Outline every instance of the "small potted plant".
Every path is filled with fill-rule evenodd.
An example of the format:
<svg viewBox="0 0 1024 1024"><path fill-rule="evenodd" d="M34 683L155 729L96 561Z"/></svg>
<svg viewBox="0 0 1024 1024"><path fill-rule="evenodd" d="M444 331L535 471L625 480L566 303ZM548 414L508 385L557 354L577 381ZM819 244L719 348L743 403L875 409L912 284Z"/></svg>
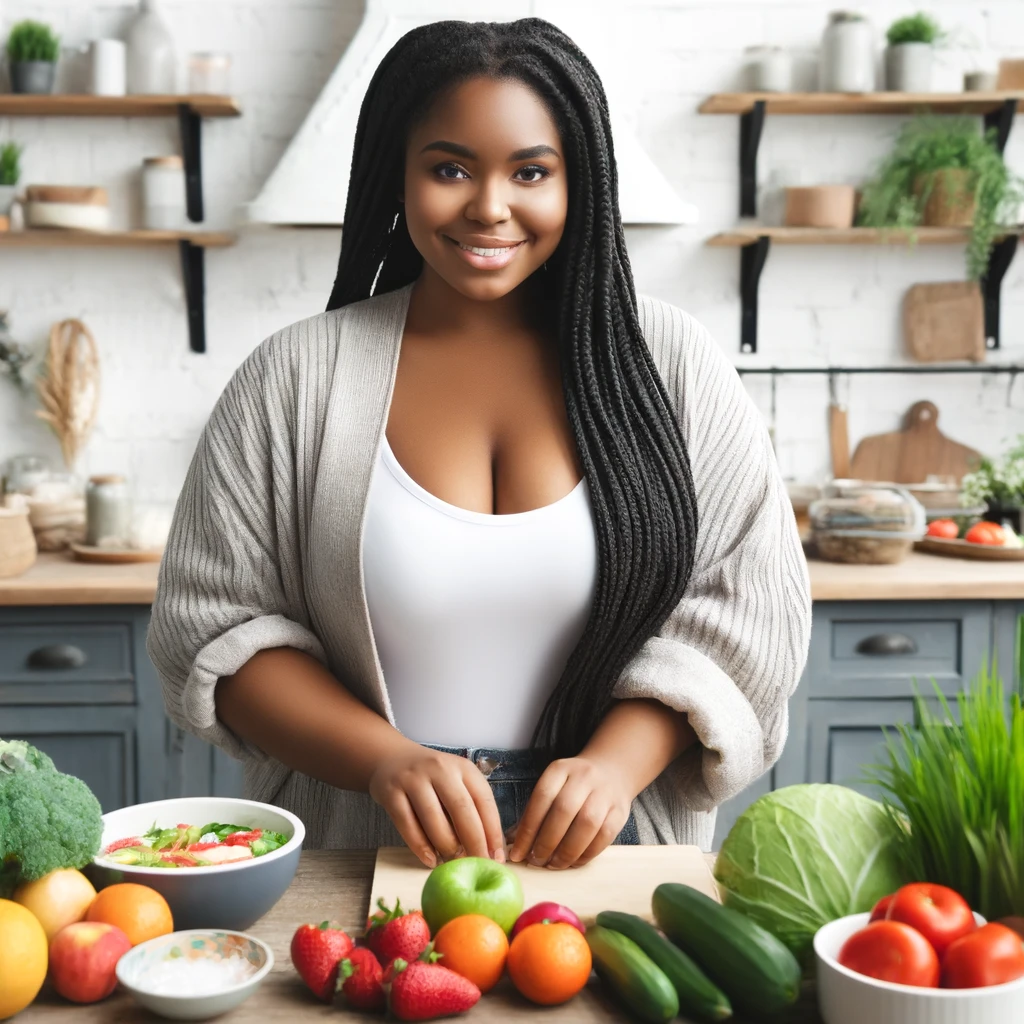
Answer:
<svg viewBox="0 0 1024 1024"><path fill-rule="evenodd" d="M16 189L20 176L20 158L23 149L14 142L8 142L0 146L0 216L7 216L15 197Z"/></svg>
<svg viewBox="0 0 1024 1024"><path fill-rule="evenodd" d="M7 49L12 91L16 93L47 94L52 92L60 46L58 36L45 24L31 20L24 20L13 26L7 41Z"/></svg>
<svg viewBox="0 0 1024 1024"><path fill-rule="evenodd" d="M985 520L998 523L1008 522L1019 535L1022 531L1021 507L1024 503L1024 434L1018 436L1013 446L999 459L984 458L976 471L965 476L962 483L965 504L987 505Z"/></svg>
<svg viewBox="0 0 1024 1024"><path fill-rule="evenodd" d="M1014 218L1024 192L1021 179L1009 171L996 147L994 129L982 134L973 118L939 117L921 114L904 126L890 155L882 162L875 175L864 187L858 218L862 226L911 229L920 226L961 226L970 228L966 258L968 277L976 280L984 276L992 247L1002 224Z"/></svg>
<svg viewBox="0 0 1024 1024"><path fill-rule="evenodd" d="M915 93L931 92L933 53L934 42L942 38L942 33L936 21L922 11L914 15L901 18L894 22L887 31L888 46L885 53L886 88L891 91Z"/></svg>

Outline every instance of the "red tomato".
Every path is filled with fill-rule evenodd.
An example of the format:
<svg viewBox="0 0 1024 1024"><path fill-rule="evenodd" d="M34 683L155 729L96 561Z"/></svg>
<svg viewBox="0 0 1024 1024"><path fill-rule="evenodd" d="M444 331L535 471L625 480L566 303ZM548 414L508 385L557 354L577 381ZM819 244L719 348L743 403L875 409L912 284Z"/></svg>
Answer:
<svg viewBox="0 0 1024 1024"><path fill-rule="evenodd" d="M1005 536L1002 528L999 524L988 522L979 522L972 526L965 535L965 540L975 543L998 546L1004 546Z"/></svg>
<svg viewBox="0 0 1024 1024"><path fill-rule="evenodd" d="M840 964L855 972L883 981L919 987L938 987L940 973L939 959L930 943L918 932L907 924L886 920L870 924L850 937L841 948L838 959Z"/></svg>
<svg viewBox="0 0 1024 1024"><path fill-rule="evenodd" d="M957 539L959 532L958 526L955 521L951 519L938 519L929 523L926 531L928 536L946 539Z"/></svg>
<svg viewBox="0 0 1024 1024"><path fill-rule="evenodd" d="M1003 984L1024 976L1024 940L1012 930L998 923L989 923L953 943L946 952L942 966L942 985L948 988L972 988Z"/></svg>
<svg viewBox="0 0 1024 1024"><path fill-rule="evenodd" d="M887 910L893 899L893 893L879 899L872 910L869 920L869 924L879 920L883 920L886 918Z"/></svg>
<svg viewBox="0 0 1024 1024"><path fill-rule="evenodd" d="M953 941L975 930L977 926L969 905L958 893L947 887L930 883L914 883L902 887L894 896L886 915L887 920L903 922L920 932L931 944L940 958Z"/></svg>

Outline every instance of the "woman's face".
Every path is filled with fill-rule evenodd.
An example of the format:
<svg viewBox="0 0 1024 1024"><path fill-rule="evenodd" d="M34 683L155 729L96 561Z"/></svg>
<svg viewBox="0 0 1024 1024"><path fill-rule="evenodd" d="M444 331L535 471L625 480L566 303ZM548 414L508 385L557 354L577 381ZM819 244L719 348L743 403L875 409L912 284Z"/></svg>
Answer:
<svg viewBox="0 0 1024 1024"><path fill-rule="evenodd" d="M545 263L557 247L564 229L568 204L567 175L560 137L554 120L537 94L522 82L479 77L470 79L442 95L413 129L407 142L403 199L410 238L430 269L465 297L486 302L508 294Z"/></svg>

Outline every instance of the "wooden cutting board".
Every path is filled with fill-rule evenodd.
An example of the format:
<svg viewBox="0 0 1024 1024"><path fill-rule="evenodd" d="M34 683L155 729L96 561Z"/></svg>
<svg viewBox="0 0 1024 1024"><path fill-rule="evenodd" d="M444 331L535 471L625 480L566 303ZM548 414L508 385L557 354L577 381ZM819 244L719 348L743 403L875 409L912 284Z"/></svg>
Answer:
<svg viewBox="0 0 1024 1024"><path fill-rule="evenodd" d="M981 291L977 282L941 282L915 285L908 290L903 303L904 336L908 352L918 362L939 362L961 360L984 361L986 352L983 305Z"/></svg>
<svg viewBox="0 0 1024 1024"><path fill-rule="evenodd" d="M509 865L521 879L526 907L549 900L567 905L586 923L592 923L599 911L611 909L632 913L651 921L651 899L654 888L662 882L680 882L694 887L718 900L719 896L709 864L701 850L695 846L610 846L584 867L557 871L520 864ZM391 906L398 897L405 908L420 908L423 885L429 873L406 847L385 847L378 850L371 891L370 908L374 908L379 897Z"/></svg>
<svg viewBox="0 0 1024 1024"><path fill-rule="evenodd" d="M922 483L932 475L954 478L957 483L980 462L981 454L946 437L938 429L938 408L929 400L914 404L907 413L902 430L864 438L858 445L851 463L850 474L854 479L903 483Z"/></svg>

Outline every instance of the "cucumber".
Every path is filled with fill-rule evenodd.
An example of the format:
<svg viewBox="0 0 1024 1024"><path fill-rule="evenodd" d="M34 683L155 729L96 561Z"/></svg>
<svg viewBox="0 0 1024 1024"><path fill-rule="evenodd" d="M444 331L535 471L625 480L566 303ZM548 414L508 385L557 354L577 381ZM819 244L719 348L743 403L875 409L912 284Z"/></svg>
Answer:
<svg viewBox="0 0 1024 1024"><path fill-rule="evenodd" d="M773 1013L793 1004L799 996L801 977L800 966L790 950L773 935L735 910L724 907L696 889L679 883L664 883L655 889L651 903L655 920L668 937L699 964L712 980L723 989L734 1005L748 1011Z"/></svg>
<svg viewBox="0 0 1024 1024"><path fill-rule="evenodd" d="M693 960L664 937L655 927L636 915L613 911L598 913L596 920L597 924L621 933L634 941L641 949L665 974L676 989L681 1013L712 1022L726 1020L732 1016L731 1004L725 994L709 980Z"/></svg>
<svg viewBox="0 0 1024 1024"><path fill-rule="evenodd" d="M592 954L595 968L604 983L608 985L627 1009L643 1020L656 1024L665 1024L679 1014L679 1000L673 985L665 974L631 939L620 933L594 924L586 930L585 937Z"/></svg>

